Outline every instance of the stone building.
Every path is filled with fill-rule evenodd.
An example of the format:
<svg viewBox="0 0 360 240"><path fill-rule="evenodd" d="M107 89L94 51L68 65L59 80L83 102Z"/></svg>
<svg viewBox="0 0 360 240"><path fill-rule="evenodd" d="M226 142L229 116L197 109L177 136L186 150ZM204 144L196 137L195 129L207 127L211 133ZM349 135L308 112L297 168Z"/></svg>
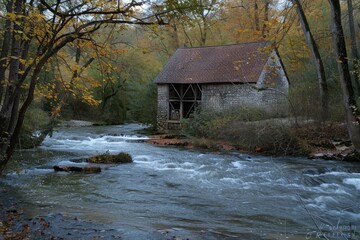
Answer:
<svg viewBox="0 0 360 240"><path fill-rule="evenodd" d="M212 109L219 112L228 108L236 109L236 106L245 106L258 107L268 111L286 112L289 104L287 99L289 84L285 70L277 50L265 41L248 43L218 46L187 48L180 48L172 56L154 81L157 85L158 96L157 123L158 130L169 130L178 128L181 119L191 117L197 107Z"/></svg>

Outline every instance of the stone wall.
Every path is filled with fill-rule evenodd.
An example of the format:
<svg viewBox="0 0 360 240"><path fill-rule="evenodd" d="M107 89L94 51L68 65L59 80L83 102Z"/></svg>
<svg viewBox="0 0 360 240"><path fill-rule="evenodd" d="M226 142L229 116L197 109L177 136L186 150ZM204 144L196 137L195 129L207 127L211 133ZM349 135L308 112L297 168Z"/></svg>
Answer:
<svg viewBox="0 0 360 240"><path fill-rule="evenodd" d="M165 130L167 127L168 114L169 110L168 97L169 93L168 92L168 86L165 84L158 84L157 87L157 129L161 131L161 130Z"/></svg>
<svg viewBox="0 0 360 240"><path fill-rule="evenodd" d="M248 107L246 106L263 108L266 111L281 115L287 114L289 109L288 92L289 84L277 53L273 51L264 68L257 83L228 83L202 84L202 97L201 104L202 108L206 108L221 112L221 111L239 106ZM170 128L177 128L180 123L173 121L168 121L169 107L168 100L169 92L167 84L158 84L158 98L157 121L157 127L159 131L170 130Z"/></svg>
<svg viewBox="0 0 360 240"><path fill-rule="evenodd" d="M258 90L255 84L206 84L202 86L202 108L206 108L211 109L217 111L221 111L225 109L229 109L238 106L245 106L258 107L268 111L275 111L280 114L287 112L288 108L288 102L286 96L275 89L265 89Z"/></svg>
<svg viewBox="0 0 360 240"><path fill-rule="evenodd" d="M257 84L257 88L261 89L260 93L261 95L261 101L264 105L269 111L275 111L281 114L288 114L289 110L289 101L288 97L289 87L289 83L286 74L279 57L276 51L274 49L266 64L262 72Z"/></svg>
<svg viewBox="0 0 360 240"><path fill-rule="evenodd" d="M264 68L257 83L238 83L204 84L202 86L202 107L220 111L238 106L245 106L258 107L270 112L274 112L280 115L287 114L289 110L288 93L289 84L285 73L282 67L277 53L274 51L271 55Z"/></svg>
<svg viewBox="0 0 360 240"><path fill-rule="evenodd" d="M216 111L220 111L240 105L257 105L258 94L249 85L241 84L203 84L202 87L202 108L206 108L211 109Z"/></svg>

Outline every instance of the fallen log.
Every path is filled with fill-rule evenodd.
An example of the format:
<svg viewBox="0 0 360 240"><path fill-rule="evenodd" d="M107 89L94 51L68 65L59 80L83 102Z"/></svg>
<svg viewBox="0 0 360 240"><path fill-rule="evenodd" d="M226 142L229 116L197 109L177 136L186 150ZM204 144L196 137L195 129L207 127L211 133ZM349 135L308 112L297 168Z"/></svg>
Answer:
<svg viewBox="0 0 360 240"><path fill-rule="evenodd" d="M54 166L54 171L58 172L59 171L72 172L76 172L93 173L97 173L101 172L101 167L93 166Z"/></svg>

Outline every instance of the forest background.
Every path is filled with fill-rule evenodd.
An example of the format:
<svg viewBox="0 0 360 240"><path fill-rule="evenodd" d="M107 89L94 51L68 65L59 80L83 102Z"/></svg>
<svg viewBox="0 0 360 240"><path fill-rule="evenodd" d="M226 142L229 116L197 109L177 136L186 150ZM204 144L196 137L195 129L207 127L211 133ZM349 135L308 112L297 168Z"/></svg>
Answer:
<svg viewBox="0 0 360 240"><path fill-rule="evenodd" d="M358 97L358 59L356 42L358 38L360 1L296 0L198 0L126 2L116 1L1 1L1 41L0 74L1 88L0 93L1 107L1 152L6 163L13 152L12 142L21 147L33 147L61 120L75 119L92 121L104 124L119 124L131 121L156 124L156 86L152 83L162 67L177 48L229 44L267 40L279 49L290 83L289 101L291 108L290 117L301 118L332 126L336 123L344 123L347 108L344 104L344 94L337 67L342 63L334 46L333 5L339 3L342 10L341 19L349 55L346 59L349 63L354 93ZM314 42L321 59L326 85L319 79L318 59L314 61ZM214 135L188 131L192 134L208 137L220 135L210 128ZM11 107L5 108L13 91L16 101ZM299 10L303 10L308 32L301 19ZM228 118L221 121L221 126L231 126ZM356 120L356 105L351 105ZM21 140L12 137L18 131ZM16 64L18 72L10 71ZM55 42L70 38L66 43ZM17 82L11 78L12 74L16 75ZM253 110L247 112L251 115L258 112ZM203 121L208 121L207 116L201 116Z"/></svg>

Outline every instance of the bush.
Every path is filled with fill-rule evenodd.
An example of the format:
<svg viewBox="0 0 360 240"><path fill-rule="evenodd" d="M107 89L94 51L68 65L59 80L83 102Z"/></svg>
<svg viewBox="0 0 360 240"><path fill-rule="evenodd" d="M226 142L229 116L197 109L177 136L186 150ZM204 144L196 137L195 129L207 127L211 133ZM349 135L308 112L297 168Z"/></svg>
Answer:
<svg viewBox="0 0 360 240"><path fill-rule="evenodd" d="M223 135L240 148L249 151L254 151L267 153L277 155L302 155L307 154L308 150L305 144L304 146L294 133L289 124L285 122L278 121L275 119L270 120L265 120L253 122L232 122L224 131Z"/></svg>
<svg viewBox="0 0 360 240"><path fill-rule="evenodd" d="M243 107L239 106L220 112L222 113L208 109L204 109L194 114L193 118L183 120L182 125L184 132L193 136L200 137L218 137L221 132L232 122L237 121L256 121L260 120L267 119L274 117L272 113L267 112L259 108L253 107Z"/></svg>
<svg viewBox="0 0 360 240"><path fill-rule="evenodd" d="M208 138L216 140L223 140L231 143L241 149L248 151L255 151L278 155L303 154L307 153L307 147L296 136L292 130L289 120L285 119L270 118L272 114L257 108L243 108L232 109L220 114L214 111L203 111L194 115L194 118L185 120L182 125L184 133L199 138Z"/></svg>

